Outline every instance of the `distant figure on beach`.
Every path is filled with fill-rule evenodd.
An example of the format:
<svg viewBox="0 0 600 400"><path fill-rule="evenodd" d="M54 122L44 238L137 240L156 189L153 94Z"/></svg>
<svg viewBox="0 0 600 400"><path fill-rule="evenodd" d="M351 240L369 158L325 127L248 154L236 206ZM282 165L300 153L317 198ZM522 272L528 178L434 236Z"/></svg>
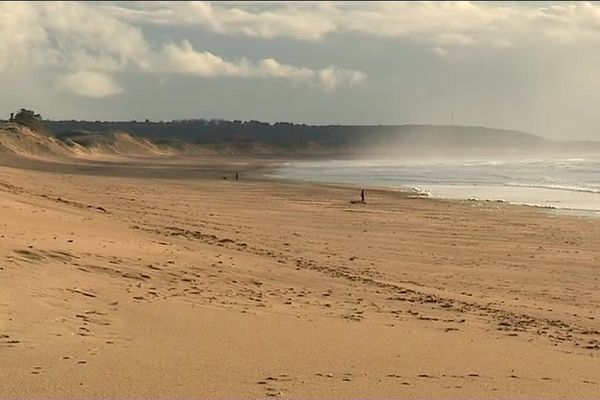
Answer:
<svg viewBox="0 0 600 400"><path fill-rule="evenodd" d="M350 203L353 204L366 204L365 199L365 193L364 189L362 189L360 194L361 200L350 200Z"/></svg>
<svg viewBox="0 0 600 400"><path fill-rule="evenodd" d="M235 180L238 181L238 172L236 172L235 175Z"/></svg>

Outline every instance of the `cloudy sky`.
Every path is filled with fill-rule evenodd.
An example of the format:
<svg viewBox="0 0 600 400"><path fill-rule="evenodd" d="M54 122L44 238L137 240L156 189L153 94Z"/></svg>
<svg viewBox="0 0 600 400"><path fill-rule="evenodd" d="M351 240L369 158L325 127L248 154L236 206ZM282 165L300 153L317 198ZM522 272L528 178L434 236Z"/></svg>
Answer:
<svg viewBox="0 0 600 400"><path fill-rule="evenodd" d="M19 107L32 108L49 118L106 119L110 120L200 118L251 119L326 124L332 123L361 124L449 123L453 112L457 124L519 129L551 138L600 140L600 3L457 2L321 3L170 2L20 3L0 3L0 113L4 117Z"/></svg>

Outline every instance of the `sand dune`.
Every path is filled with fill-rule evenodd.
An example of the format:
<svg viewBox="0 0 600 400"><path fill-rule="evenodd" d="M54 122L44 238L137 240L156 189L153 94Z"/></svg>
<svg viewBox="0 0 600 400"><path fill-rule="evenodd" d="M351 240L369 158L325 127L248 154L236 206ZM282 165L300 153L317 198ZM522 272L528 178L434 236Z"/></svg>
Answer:
<svg viewBox="0 0 600 400"><path fill-rule="evenodd" d="M301 398L395 397L408 398L595 398L599 391L600 311L600 226L597 221L549 214L536 209L493 203L443 201L417 198L407 193L367 190L368 204L350 204L359 195L356 189L245 180L234 182L200 169L157 179L153 167L132 176L104 176L96 165L75 173L54 173L50 164L43 173L0 166L0 398L130 397ZM222 169L228 176L241 165ZM221 159L211 160L216 167L227 163Z"/></svg>
<svg viewBox="0 0 600 400"><path fill-rule="evenodd" d="M118 132L103 134L88 134L80 133L55 137L45 133L32 130L27 127L14 123L1 123L0 128L0 153L7 153L25 157L48 158L96 157L121 155L126 156L155 156L176 154L176 150L165 146L159 146L144 138L134 137L126 133Z"/></svg>
<svg viewBox="0 0 600 400"><path fill-rule="evenodd" d="M76 146L72 148L68 147L63 143L52 136L41 134L26 127L13 123L4 123L0 125L0 153L10 153L22 156L52 156L72 154L83 151L82 149Z"/></svg>
<svg viewBox="0 0 600 400"><path fill-rule="evenodd" d="M160 147L146 139L139 137L135 137L123 132L115 132L102 135L96 134L83 135L81 134L73 136L64 137L65 142L77 149L82 147L86 150L85 153L95 155L101 154L132 155L149 155L153 156L164 155L174 153L174 151L165 147Z"/></svg>
<svg viewBox="0 0 600 400"><path fill-rule="evenodd" d="M293 149L289 148L285 149L256 141L241 141L206 143L201 144L169 138L156 141L140 136L134 136L122 131L106 132L91 132L81 131L65 132L55 135L30 129L25 126L14 123L0 123L0 155L14 155L20 157L68 162L73 162L73 159L119 161L127 161L137 157L152 158L155 162L158 158L189 157L226 155L244 155L248 157L263 157L269 155L293 154ZM306 152L319 153L319 148L308 146L302 149Z"/></svg>

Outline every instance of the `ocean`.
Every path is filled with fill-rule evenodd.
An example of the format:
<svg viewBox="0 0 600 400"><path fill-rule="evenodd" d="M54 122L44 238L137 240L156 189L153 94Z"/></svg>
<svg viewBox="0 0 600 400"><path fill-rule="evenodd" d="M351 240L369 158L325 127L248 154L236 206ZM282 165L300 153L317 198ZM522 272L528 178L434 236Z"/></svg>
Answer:
<svg viewBox="0 0 600 400"><path fill-rule="evenodd" d="M432 197L454 199L502 200L510 203L531 205L600 216L600 159L566 158L561 159L484 160L420 161L385 159L295 161L286 163L272 173L271 177L278 178L320 182L352 184L400 189L410 189L424 193Z"/></svg>

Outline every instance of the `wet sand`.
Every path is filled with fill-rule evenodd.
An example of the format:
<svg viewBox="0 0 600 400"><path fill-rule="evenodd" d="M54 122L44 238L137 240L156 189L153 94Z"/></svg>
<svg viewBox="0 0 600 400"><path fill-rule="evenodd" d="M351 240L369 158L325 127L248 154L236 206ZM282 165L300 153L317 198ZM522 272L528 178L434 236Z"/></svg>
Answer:
<svg viewBox="0 0 600 400"><path fill-rule="evenodd" d="M422 199L407 193L368 189L367 204L350 204L360 193L354 188L246 179L263 161L210 158L200 166L154 165L149 161L122 164L106 162L67 167L41 162L0 166L0 398L154 397L159 398L346 398L350 397L445 398L595 398L600 391L600 226L599 220L556 215L534 208L497 203ZM242 171L240 183L230 180L237 169Z"/></svg>

